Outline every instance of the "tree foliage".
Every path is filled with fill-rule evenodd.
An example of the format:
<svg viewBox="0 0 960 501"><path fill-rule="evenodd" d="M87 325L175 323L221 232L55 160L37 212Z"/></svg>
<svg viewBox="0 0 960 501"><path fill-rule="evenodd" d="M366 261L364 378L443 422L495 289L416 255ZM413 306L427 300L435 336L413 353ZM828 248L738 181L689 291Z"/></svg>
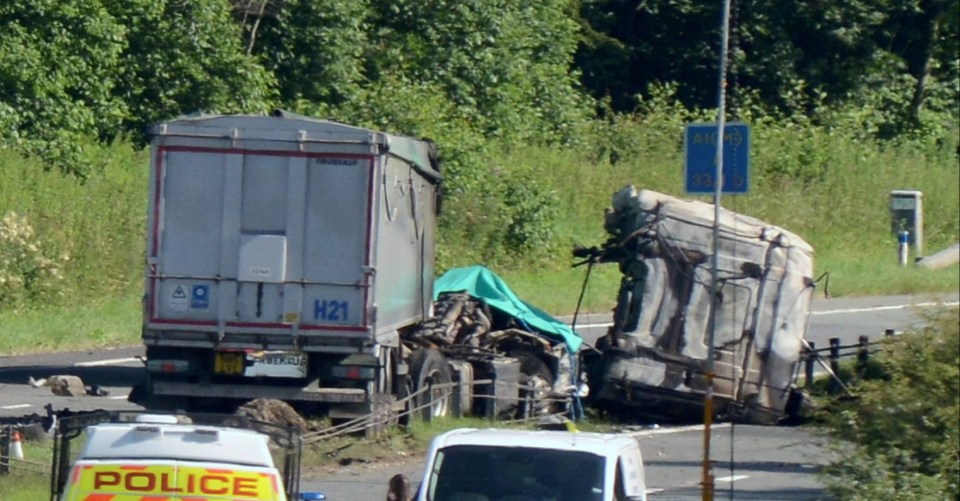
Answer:
<svg viewBox="0 0 960 501"><path fill-rule="evenodd" d="M373 1L324 0L315 3L302 0L272 1L235 1L236 16L244 26L249 48L279 80L281 105L295 109L324 110L323 116L342 116L362 106L356 102L385 85L395 88L398 83L414 88L426 85L441 92L444 99L472 118L467 126L489 137L507 139L566 140L571 124L588 116L589 102L579 90L572 60L578 42L575 12L569 0L553 0L546 2L499 2L432 0L424 3L405 0Z"/></svg>
<svg viewBox="0 0 960 501"><path fill-rule="evenodd" d="M257 56L278 81L280 101L290 108L302 102L336 106L356 98L366 79L364 71L365 54L370 48L368 29L369 8L366 1L354 0L290 0L279 2L264 0L253 0L249 2L236 4L236 14L245 30L247 51Z"/></svg>
<svg viewBox="0 0 960 501"><path fill-rule="evenodd" d="M233 22L231 4L226 0L102 0L107 9L128 31L122 54L122 63L114 77L119 83L114 94L127 105L129 112L124 116L123 130L139 140L143 138L148 125L180 115L199 112L266 112L275 100L275 77L246 52L242 42L240 26Z"/></svg>
<svg viewBox="0 0 960 501"><path fill-rule="evenodd" d="M570 0L530 2L498 1L407 0L369 1L326 0L318 2L291 0L284 2L249 2L242 4L242 17L253 51L280 79L281 105L306 114L432 139L439 144L444 163L444 188L448 201L441 222L441 234L457 238L461 229L470 228L480 250L478 259L539 249L550 240L551 195L537 187L533 177L505 170L499 174L482 163L486 141L492 138L503 144L541 143L568 144L576 139L575 129L590 115L590 101L580 89L572 62L578 41L574 10Z"/></svg>
<svg viewBox="0 0 960 501"><path fill-rule="evenodd" d="M877 111L887 117L877 133L887 139L929 126L931 121L957 118L960 89L957 84L958 38L957 18L960 7L957 0L855 0L844 2L817 0L740 0L733 2L730 23L730 50L727 88L734 113L747 104L778 116L811 115L824 105L882 105ZM584 71L584 82L596 98L607 99L613 111L631 112L637 104L637 96L647 94L653 86L677 83L677 97L690 108L715 108L717 101L721 15L719 2L707 3L691 0L584 0L580 9L586 33L576 63Z"/></svg>
<svg viewBox="0 0 960 501"><path fill-rule="evenodd" d="M489 153L534 144L587 151L590 158L615 164L627 157L645 154L629 136L617 132L624 123L667 120L671 127L712 119L717 89L720 3L690 0L44 0L0 5L0 142L46 159L44 165L84 178L93 166L84 146L126 136L143 146L146 126L182 114L198 112L261 112L274 107L435 140L444 159L448 205L441 222L443 236L470 230L478 238L479 260L550 247L556 202L550 190L539 186L537 173L489 163ZM949 135L960 121L960 9L957 0L738 0L733 3L728 93L733 117L756 124L778 123L788 128L816 125L818 133L951 146ZM813 147L809 155L780 163L780 174L809 184L829 175L831 158Z"/></svg>
<svg viewBox="0 0 960 501"><path fill-rule="evenodd" d="M720 4L690 0L545 0L541 1L473 0L123 0L38 0L34 2L8 2L0 7L0 127L0 140L50 160L47 164L83 177L83 139L112 140L122 134L141 139L146 125L180 114L196 112L255 112L278 106L350 119L350 112L386 103L357 103L387 89L410 91L427 87L442 101L437 112L452 112L458 126L507 144L535 142L575 145L585 119L639 111L638 104L658 88L671 87L675 96L687 109L710 109L716 104ZM853 106L870 111L863 126L882 139L939 135L960 119L960 0L854 0L839 3L822 0L737 0L732 9L728 89L733 115L803 116L828 121L834 109ZM430 128L431 116L426 116L412 128ZM604 104L597 108L584 90Z"/></svg>
<svg viewBox="0 0 960 501"><path fill-rule="evenodd" d="M580 89L572 63L578 40L575 13L569 0L553 0L536 2L439 0L419 1L290 0L282 2L254 2L246 5L243 19L253 50L279 79L283 105L321 107L336 115L337 108L356 109L358 100L368 97L368 90L403 82L412 88L426 85L441 92L444 99L472 120L465 125L486 136L511 141L568 141L573 124L585 118L591 108Z"/></svg>
<svg viewBox="0 0 960 501"><path fill-rule="evenodd" d="M39 0L31 2L7 2L0 6L0 85L0 140L46 159L49 165L83 178L91 166L84 162L83 146L90 138L109 141L123 134L140 140L148 124L180 114L201 111L264 111L272 100L273 76L243 51L239 26L232 22L230 4L225 0L121 0Z"/></svg>
<svg viewBox="0 0 960 501"><path fill-rule="evenodd" d="M860 382L853 390L854 399L840 405L829 421L829 430L835 438L851 445L829 470L831 490L843 499L857 500L890 499L922 500L931 499L957 499L960 494L960 384L960 316L955 308L932 316L924 328L886 341L878 363L883 377Z"/></svg>
<svg viewBox="0 0 960 501"><path fill-rule="evenodd" d="M0 7L0 84L0 141L40 155L69 173L83 175L83 168L77 165L83 138L116 132L127 111L127 104L116 96L117 78L127 30L103 8L99 0L38 0L30 2L4 2Z"/></svg>

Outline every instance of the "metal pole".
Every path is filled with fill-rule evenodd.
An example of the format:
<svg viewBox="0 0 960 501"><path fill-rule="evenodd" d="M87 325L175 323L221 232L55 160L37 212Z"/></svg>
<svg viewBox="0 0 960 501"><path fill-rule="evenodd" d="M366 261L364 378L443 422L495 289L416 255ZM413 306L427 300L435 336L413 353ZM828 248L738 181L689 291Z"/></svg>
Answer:
<svg viewBox="0 0 960 501"><path fill-rule="evenodd" d="M10 471L9 465L10 459L10 447L11 427L5 427L0 430L0 475L7 475Z"/></svg>
<svg viewBox="0 0 960 501"><path fill-rule="evenodd" d="M905 266L908 264L909 254L909 239L910 233L907 231L901 231L898 235L898 259L900 266Z"/></svg>
<svg viewBox="0 0 960 501"><path fill-rule="evenodd" d="M433 379L428 382L427 393L426 392L427 397L426 400L428 403L422 410L422 418L424 423L431 423L433 416L433 406L436 405L434 401L435 397L433 387L434 383Z"/></svg>
<svg viewBox="0 0 960 501"><path fill-rule="evenodd" d="M711 264L711 308L708 335L708 352L706 381L707 386L704 409L704 438L702 492L702 501L712 501L714 492L714 478L710 456L711 427L713 419L714 368L716 323L718 303L718 269L720 204L723 184L723 153L725 122L726 63L728 48L730 0L723 0L721 48L719 67L718 92L718 122L716 143L713 240Z"/></svg>
<svg viewBox="0 0 960 501"><path fill-rule="evenodd" d="M859 376L862 377L865 375L867 366L869 359L869 337L865 335L861 335L858 339L857 364L857 371Z"/></svg>
<svg viewBox="0 0 960 501"><path fill-rule="evenodd" d="M840 388L840 381L838 380L839 374L839 362L841 345L840 344L840 337L829 338L830 348L830 368L833 373L828 390L829 393L833 394L838 392Z"/></svg>
<svg viewBox="0 0 960 501"><path fill-rule="evenodd" d="M811 341L807 343L810 345L807 351L807 357L805 361L805 387L810 390L813 387L814 377L814 365L818 355L815 346L815 342Z"/></svg>

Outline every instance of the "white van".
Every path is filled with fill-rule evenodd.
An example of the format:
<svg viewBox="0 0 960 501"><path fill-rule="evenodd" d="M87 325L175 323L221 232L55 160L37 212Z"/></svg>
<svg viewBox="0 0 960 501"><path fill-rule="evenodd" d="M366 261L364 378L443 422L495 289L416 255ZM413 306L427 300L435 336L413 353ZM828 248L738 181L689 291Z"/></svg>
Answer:
<svg viewBox="0 0 960 501"><path fill-rule="evenodd" d="M418 501L646 501L643 464L639 445L634 438L622 435L584 432L512 430L504 429L458 429L439 435L432 441L424 475L418 492L414 499Z"/></svg>

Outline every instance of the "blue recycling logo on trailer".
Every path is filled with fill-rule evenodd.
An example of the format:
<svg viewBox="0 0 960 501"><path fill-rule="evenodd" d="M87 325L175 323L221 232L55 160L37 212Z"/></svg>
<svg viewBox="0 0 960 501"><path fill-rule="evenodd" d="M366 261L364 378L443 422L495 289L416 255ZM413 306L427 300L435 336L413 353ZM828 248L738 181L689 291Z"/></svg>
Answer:
<svg viewBox="0 0 960 501"><path fill-rule="evenodd" d="M195 285L192 287L191 302L191 309L207 309L209 306L209 285Z"/></svg>

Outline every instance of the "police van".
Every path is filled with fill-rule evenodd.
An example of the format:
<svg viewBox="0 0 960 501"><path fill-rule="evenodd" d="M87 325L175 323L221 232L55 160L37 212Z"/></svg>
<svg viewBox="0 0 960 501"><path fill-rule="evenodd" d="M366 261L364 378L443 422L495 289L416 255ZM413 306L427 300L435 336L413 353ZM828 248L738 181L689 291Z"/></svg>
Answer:
<svg viewBox="0 0 960 501"><path fill-rule="evenodd" d="M236 416L155 414L97 411L60 419L55 436L51 501L89 501L94 500L129 501L153 500L176 501L226 500L241 501L284 501L302 499L299 492L300 435L297 430ZM75 458L72 452L75 442L80 449ZM277 463L283 464L283 472L276 467ZM323 499L321 495L308 499Z"/></svg>

